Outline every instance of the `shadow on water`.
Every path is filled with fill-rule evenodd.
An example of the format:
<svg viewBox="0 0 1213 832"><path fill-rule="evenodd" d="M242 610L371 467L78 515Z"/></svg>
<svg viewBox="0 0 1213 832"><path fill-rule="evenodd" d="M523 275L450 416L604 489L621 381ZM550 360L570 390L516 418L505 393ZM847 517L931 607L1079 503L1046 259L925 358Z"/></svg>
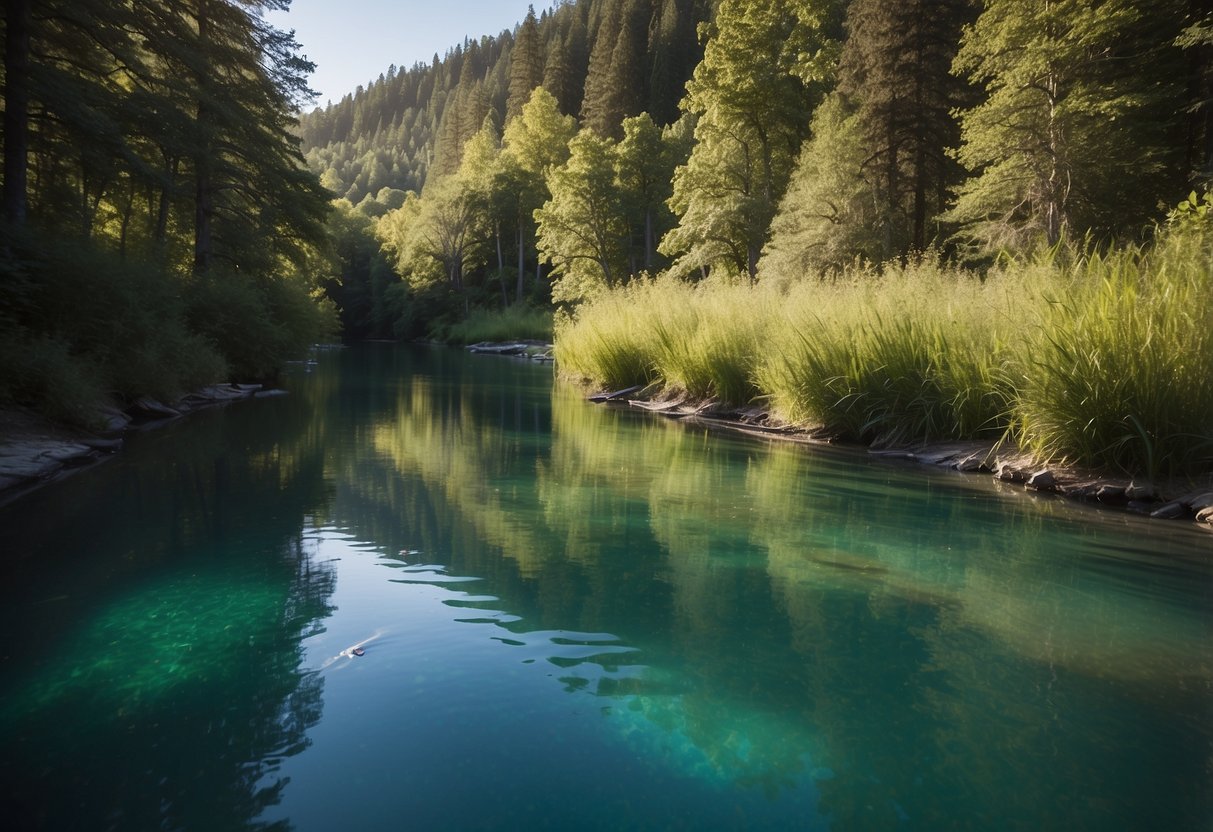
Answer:
<svg viewBox="0 0 1213 832"><path fill-rule="evenodd" d="M6 641L0 666L0 768L5 826L22 829L251 829L265 826L257 819L279 799L285 783L272 775L281 760L307 747L307 731L320 717L324 681L302 667L300 643L326 615L334 577L331 568L316 564L300 533L303 517L325 502L323 449L310 400L255 402L195 416L176 426L134 438L125 455L101 468L31 495L0 514L6 540L2 623Z"/></svg>

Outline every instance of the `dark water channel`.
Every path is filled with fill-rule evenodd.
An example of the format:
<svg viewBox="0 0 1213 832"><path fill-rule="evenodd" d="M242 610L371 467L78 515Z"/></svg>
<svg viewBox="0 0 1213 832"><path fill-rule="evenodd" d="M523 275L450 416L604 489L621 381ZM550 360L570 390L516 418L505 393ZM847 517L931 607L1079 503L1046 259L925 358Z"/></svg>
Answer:
<svg viewBox="0 0 1213 832"><path fill-rule="evenodd" d="M1190 527L1104 513L956 474L870 461L862 454L776 445L584 403L542 367L449 351L379 346L324 354L314 371L290 376L291 397L238 404L136 437L122 457L1 509L0 787L5 828L71 830L413 829L1196 830L1213 829L1213 536Z"/></svg>

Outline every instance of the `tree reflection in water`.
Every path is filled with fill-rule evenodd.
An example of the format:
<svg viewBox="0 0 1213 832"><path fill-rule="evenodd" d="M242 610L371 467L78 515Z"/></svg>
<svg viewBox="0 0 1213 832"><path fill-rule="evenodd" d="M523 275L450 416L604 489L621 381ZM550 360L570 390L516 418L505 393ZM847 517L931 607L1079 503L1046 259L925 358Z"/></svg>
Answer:
<svg viewBox="0 0 1213 832"><path fill-rule="evenodd" d="M10 638L1 667L0 755L6 825L15 829L256 829L266 807L279 801L284 783L273 777L279 761L307 746L306 731L320 719L324 679L303 667L301 642L326 617L334 576L330 565L313 563L312 546L300 533L304 517L324 503L323 447L308 407L265 401L224 413L203 413L182 424L141 437L120 461L34 494L2 513L13 559L5 562L5 585L21 596L4 598L3 625Z"/></svg>

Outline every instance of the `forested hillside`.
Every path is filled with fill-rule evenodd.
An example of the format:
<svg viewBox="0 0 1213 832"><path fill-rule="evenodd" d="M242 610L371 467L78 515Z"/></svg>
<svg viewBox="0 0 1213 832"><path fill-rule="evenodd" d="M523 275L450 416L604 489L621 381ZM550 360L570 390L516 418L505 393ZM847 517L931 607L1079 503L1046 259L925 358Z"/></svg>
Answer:
<svg viewBox="0 0 1213 832"><path fill-rule="evenodd" d="M298 43L262 18L290 0L45 0L5 0L3 220L2 397L70 414L101 395L168 394L209 378L265 376L323 327L331 299L346 338L446 336L492 310L542 321L653 274L684 281L786 284L842 274L875 274L929 260L982 273L993 263L1067 249L1085 256L1151 241L1159 224L1183 199L1185 218L1204 223L1213 168L1213 0L570 0L529 12L513 30L465 41L425 64L389 69L367 88L294 119L310 103Z"/></svg>
<svg viewBox="0 0 1213 832"><path fill-rule="evenodd" d="M712 273L788 279L837 271L851 263L903 262L924 252L971 264L1068 240L1100 245L1143 239L1176 201L1210 182L1213 153L1213 28L1209 0L1093 0L1086 2L815 0L577 0L529 14L514 31L461 44L430 64L389 71L369 87L302 118L305 154L338 206L333 226L344 265L329 286L350 336L435 333L478 307L576 302L648 272L700 279Z"/></svg>
<svg viewBox="0 0 1213 832"><path fill-rule="evenodd" d="M541 84L557 99L561 113L581 117L585 123L607 132L617 131L623 117L648 111L659 125L676 121L685 83L703 54L695 27L711 16L711 0L577 0L530 12L515 30L464 41L430 63L406 68L389 67L376 81L302 117L300 128L307 160L330 192L357 205L368 199L388 203L392 199L381 190L420 191L428 173L449 174L457 170L463 148L490 114L498 130L521 111L533 88Z"/></svg>

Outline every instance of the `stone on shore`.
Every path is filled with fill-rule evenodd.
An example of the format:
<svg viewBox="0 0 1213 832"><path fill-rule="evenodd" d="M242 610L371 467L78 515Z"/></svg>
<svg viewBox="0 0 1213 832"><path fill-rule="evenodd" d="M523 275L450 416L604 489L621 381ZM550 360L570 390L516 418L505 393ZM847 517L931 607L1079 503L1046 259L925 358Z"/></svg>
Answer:
<svg viewBox="0 0 1213 832"><path fill-rule="evenodd" d="M1027 488L1040 491L1045 491L1054 489L1058 482L1056 477L1053 472L1047 469L1043 469L1032 474L1028 479L1026 483Z"/></svg>

